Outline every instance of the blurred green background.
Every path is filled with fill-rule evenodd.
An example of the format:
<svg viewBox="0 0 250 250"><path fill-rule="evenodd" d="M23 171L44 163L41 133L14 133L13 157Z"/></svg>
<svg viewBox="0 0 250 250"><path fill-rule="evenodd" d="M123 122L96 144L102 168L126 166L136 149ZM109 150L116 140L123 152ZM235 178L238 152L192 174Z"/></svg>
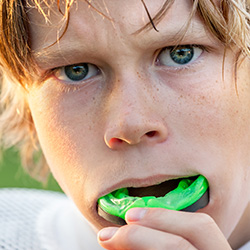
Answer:
<svg viewBox="0 0 250 250"><path fill-rule="evenodd" d="M50 177L47 184L45 185L37 181L32 178L22 169L19 157L17 152L13 149L10 149L3 152L2 153L0 163L0 188L9 187L21 187L30 188L43 189L57 191L62 192L60 188L57 183L51 175Z"/></svg>

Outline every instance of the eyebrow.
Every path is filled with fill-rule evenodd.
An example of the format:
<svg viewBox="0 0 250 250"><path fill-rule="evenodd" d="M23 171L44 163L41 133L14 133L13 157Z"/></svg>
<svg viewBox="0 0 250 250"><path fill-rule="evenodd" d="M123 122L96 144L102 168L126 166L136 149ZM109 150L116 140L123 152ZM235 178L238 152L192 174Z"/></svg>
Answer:
<svg viewBox="0 0 250 250"><path fill-rule="evenodd" d="M158 46L163 48L169 46L174 46L179 44L179 42L185 41L185 44L194 44L194 41L199 42L209 39L207 38L212 36L209 35L201 21L195 20L187 27L189 28L185 29L185 25L176 24L172 26L168 26L164 29L160 28L158 33L153 29L146 29L139 33L132 33L131 36L139 37L138 41L144 41L137 44L140 48L145 49L151 47ZM33 56L38 64L52 65L59 61L62 65L73 64L69 59L75 57L72 55L83 55L84 53L89 56L93 54L96 50L92 47L90 52L90 46L82 41L84 40L78 40L70 43L66 40L61 40L52 45L33 52ZM154 39L148 38L154 36Z"/></svg>
<svg viewBox="0 0 250 250"><path fill-rule="evenodd" d="M165 43L170 45L167 46L175 46L185 41L186 44L190 43L194 43L194 41L198 41L200 42L204 40L205 39L212 38L211 33L210 35L208 31L202 23L201 21L195 20L192 23L187 26L178 24L176 25L172 25L171 28L168 27L164 29L163 28L159 28L159 32L157 32L151 29L152 30L144 30L138 34L134 32L134 35L142 36L143 37L147 36L148 33L153 32L154 32L154 36L157 38L153 42L151 41L152 45L155 45Z"/></svg>

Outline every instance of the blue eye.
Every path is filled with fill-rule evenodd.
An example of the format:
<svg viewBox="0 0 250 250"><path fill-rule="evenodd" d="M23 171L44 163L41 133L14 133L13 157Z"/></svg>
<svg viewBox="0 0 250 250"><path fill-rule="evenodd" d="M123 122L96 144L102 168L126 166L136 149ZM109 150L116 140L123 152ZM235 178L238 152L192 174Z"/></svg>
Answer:
<svg viewBox="0 0 250 250"><path fill-rule="evenodd" d="M194 55L194 48L189 46L185 46L187 47L180 47L175 49L171 49L170 52L170 56L173 61L178 64L185 64L191 61Z"/></svg>
<svg viewBox="0 0 250 250"><path fill-rule="evenodd" d="M86 80L90 78L99 74L99 70L98 67L92 64L86 63L81 63L79 64L75 64L62 67L56 69L55 76L59 79L64 81L77 82Z"/></svg>
<svg viewBox="0 0 250 250"><path fill-rule="evenodd" d="M171 47L170 47L163 49L159 55L158 59L159 63L166 66L175 67L179 67L190 63L197 59L202 53L203 49L197 46L189 45L181 45L183 46Z"/></svg>
<svg viewBox="0 0 250 250"><path fill-rule="evenodd" d="M89 71L88 65L84 63L85 64L76 65L66 66L64 69L66 75L70 80L75 81L83 80L87 75Z"/></svg>

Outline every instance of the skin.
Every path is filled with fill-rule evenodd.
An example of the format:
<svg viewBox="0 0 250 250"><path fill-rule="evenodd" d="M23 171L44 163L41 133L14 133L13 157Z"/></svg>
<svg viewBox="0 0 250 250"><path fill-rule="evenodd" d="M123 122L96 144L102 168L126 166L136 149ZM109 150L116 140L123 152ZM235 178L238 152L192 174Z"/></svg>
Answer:
<svg viewBox="0 0 250 250"><path fill-rule="evenodd" d="M138 33L134 33L148 22L148 17L140 1L126 1L109 0L96 2L99 9L112 19L105 18L82 1L72 5L69 27L59 43L43 50L57 39L58 23L62 17L54 6L55 12L51 12L51 23L45 22L43 16L35 9L30 9L29 16L32 24L30 30L32 47L41 77L52 69L59 68L48 75L45 81L34 83L27 94L27 99L42 148L52 172L58 182L67 195L71 198L96 231L106 227L98 234L99 244L108 249L230 249L227 238L233 247L237 247L250 238L247 234L241 234L250 230L238 223L249 216L248 206L250 186L249 176L250 152L250 106L249 60L245 59L238 69L237 78L237 92L235 86L234 65L237 51L228 50L224 61L224 82L222 68L224 48L206 29L198 16L194 17L182 44L197 44L209 48L209 52L204 50L194 61L184 66L173 66L163 65L163 48L174 45L174 37L186 22L191 8L190 2L185 0L176 1L169 11L157 26L159 33L152 29ZM143 187L153 185L170 179L196 175L201 174L207 178L210 186L210 203L197 213L178 212L161 209L134 209L127 213L128 226L116 227L97 215L96 204L98 198L119 188L126 187ZM60 67L79 63L89 63L98 66L98 72L94 66L92 76L86 80L73 82L62 76ZM145 1L152 16L156 14L164 1Z"/></svg>

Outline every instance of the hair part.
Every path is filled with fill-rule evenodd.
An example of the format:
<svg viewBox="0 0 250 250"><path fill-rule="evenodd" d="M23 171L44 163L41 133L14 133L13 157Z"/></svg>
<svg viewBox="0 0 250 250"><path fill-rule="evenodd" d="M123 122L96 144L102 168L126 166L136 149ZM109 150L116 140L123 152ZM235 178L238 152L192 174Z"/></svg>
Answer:
<svg viewBox="0 0 250 250"><path fill-rule="evenodd" d="M15 146L19 149L22 161L24 167L33 177L42 181L46 180L49 172L49 168L41 151L33 121L26 100L28 86L33 80L37 73L34 60L33 61L29 32L29 21L27 12L30 7L28 1L20 0L1 0L0 5L0 46L0 73L1 77L0 82L0 139L4 148ZM224 45L226 49L237 47L244 57L250 57L250 0L221 0L218 7L213 0L193 0L193 6L189 20L182 31L184 36L193 16L198 13L211 33ZM153 18L143 0L140 0L144 6L150 22L136 32L153 28L158 31L157 26L175 0L166 0L158 13ZM70 8L75 0L64 0L64 10L60 5L60 0L57 0L56 3L64 21L64 27L59 39L65 34L69 23L70 15ZM49 22L49 16L45 11L41 4L45 5L48 11L50 10L49 0L34 0L32 3L44 17L47 22ZM83 0L92 8L106 18L110 18L100 11L94 5L92 1L87 0Z"/></svg>

